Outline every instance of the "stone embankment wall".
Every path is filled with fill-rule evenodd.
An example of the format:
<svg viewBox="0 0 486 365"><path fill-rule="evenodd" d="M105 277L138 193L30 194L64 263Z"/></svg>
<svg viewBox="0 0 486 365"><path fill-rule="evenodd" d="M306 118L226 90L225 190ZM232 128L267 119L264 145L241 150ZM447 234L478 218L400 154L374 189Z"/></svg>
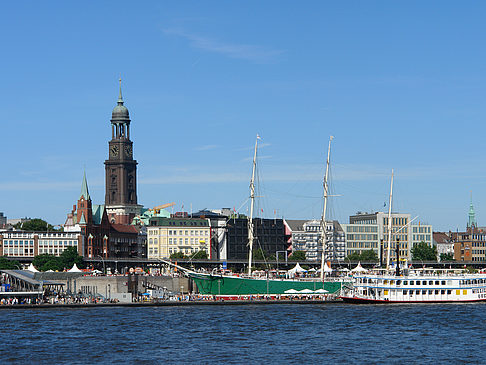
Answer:
<svg viewBox="0 0 486 365"><path fill-rule="evenodd" d="M80 291L84 293L100 294L106 297L111 293L125 293L129 292L128 280L128 276L82 276L68 280L66 289L74 293L78 293ZM146 292L148 288L157 289L167 288L169 291L177 293L182 291L186 293L193 290L192 283L188 278L184 277L156 276L142 276L141 274L138 278L138 292L142 293Z"/></svg>

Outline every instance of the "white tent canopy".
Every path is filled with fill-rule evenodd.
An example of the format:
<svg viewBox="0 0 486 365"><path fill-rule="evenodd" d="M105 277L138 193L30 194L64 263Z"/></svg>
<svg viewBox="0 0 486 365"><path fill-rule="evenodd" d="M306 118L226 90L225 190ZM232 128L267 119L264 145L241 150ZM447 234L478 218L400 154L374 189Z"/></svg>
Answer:
<svg viewBox="0 0 486 365"><path fill-rule="evenodd" d="M70 272L82 272L77 266L75 262L73 266L70 270L67 271Z"/></svg>
<svg viewBox="0 0 486 365"><path fill-rule="evenodd" d="M302 289L304 290L300 290L299 293L302 294L311 294L315 292L309 289Z"/></svg>
<svg viewBox="0 0 486 365"><path fill-rule="evenodd" d="M368 270L363 268L360 264L360 261L357 266L353 269L352 268L351 272L361 273L369 271Z"/></svg>
<svg viewBox="0 0 486 365"><path fill-rule="evenodd" d="M299 292L295 289L289 289L283 292L286 294L295 294Z"/></svg>
<svg viewBox="0 0 486 365"><path fill-rule="evenodd" d="M293 268L288 271L288 274L295 275L293 274L297 273L307 272L308 271L304 269L299 265L301 264L297 263L294 268Z"/></svg>
<svg viewBox="0 0 486 365"><path fill-rule="evenodd" d="M39 272L34 266L31 262L27 270L33 272Z"/></svg>
<svg viewBox="0 0 486 365"><path fill-rule="evenodd" d="M324 289L316 289L318 290L313 291L318 294L323 294L328 293L330 292Z"/></svg>

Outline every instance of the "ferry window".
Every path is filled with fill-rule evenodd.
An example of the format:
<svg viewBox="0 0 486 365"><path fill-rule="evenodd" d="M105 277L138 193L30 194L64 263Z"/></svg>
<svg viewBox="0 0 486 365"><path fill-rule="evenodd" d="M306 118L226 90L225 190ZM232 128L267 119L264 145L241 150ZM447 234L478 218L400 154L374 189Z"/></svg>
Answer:
<svg viewBox="0 0 486 365"><path fill-rule="evenodd" d="M435 290L435 295L438 295L439 294L439 290Z"/></svg>
<svg viewBox="0 0 486 365"><path fill-rule="evenodd" d="M423 285L427 285L427 281L424 280L422 283Z"/></svg>
<svg viewBox="0 0 486 365"><path fill-rule="evenodd" d="M397 280L396 283L397 287L398 286L401 284L401 280Z"/></svg>
<svg viewBox="0 0 486 365"><path fill-rule="evenodd" d="M429 285L433 285L433 281L429 281Z"/></svg>
<svg viewBox="0 0 486 365"><path fill-rule="evenodd" d="M416 295L419 295L420 294L420 290L416 290Z"/></svg>
<svg viewBox="0 0 486 365"><path fill-rule="evenodd" d="M403 281L403 285L408 285L408 281Z"/></svg>
<svg viewBox="0 0 486 365"><path fill-rule="evenodd" d="M445 294L445 290L443 288L441 291L442 296L443 295Z"/></svg>
<svg viewBox="0 0 486 365"><path fill-rule="evenodd" d="M413 294L413 290L410 290L409 293L410 296L414 295Z"/></svg>
<svg viewBox="0 0 486 365"><path fill-rule="evenodd" d="M427 290L422 290L422 295L426 295L427 294Z"/></svg>
<svg viewBox="0 0 486 365"><path fill-rule="evenodd" d="M440 285L439 281L435 281L435 285Z"/></svg>
<svg viewBox="0 0 486 365"><path fill-rule="evenodd" d="M451 294L451 290L447 290L447 294L450 295Z"/></svg>
<svg viewBox="0 0 486 365"><path fill-rule="evenodd" d="M430 295L434 294L433 293L433 290L429 290L428 293Z"/></svg>
<svg viewBox="0 0 486 365"><path fill-rule="evenodd" d="M420 285L421 282L418 280L416 281L416 285Z"/></svg>
<svg viewBox="0 0 486 365"><path fill-rule="evenodd" d="M403 290L403 295L407 295L407 290Z"/></svg>
<svg viewBox="0 0 486 365"><path fill-rule="evenodd" d="M441 285L446 285L446 281L441 281Z"/></svg>

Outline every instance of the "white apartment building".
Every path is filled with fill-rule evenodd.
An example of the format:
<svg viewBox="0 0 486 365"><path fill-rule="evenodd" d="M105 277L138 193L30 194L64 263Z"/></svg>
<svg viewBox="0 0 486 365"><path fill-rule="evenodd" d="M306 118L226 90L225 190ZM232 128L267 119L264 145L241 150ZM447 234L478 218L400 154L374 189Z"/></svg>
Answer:
<svg viewBox="0 0 486 365"><path fill-rule="evenodd" d="M3 256L20 258L25 257L32 258L40 254L48 254L60 256L65 249L69 247L76 247L79 254L83 256L84 244L84 236L79 232L39 232L17 231L8 231L4 232L0 232L0 251Z"/></svg>
<svg viewBox="0 0 486 365"><path fill-rule="evenodd" d="M305 251L307 261L320 261L322 254L321 231L322 233L320 220L285 220L292 231L292 251ZM343 261L346 255L345 235L341 225L336 221L326 221L326 237L325 260L334 261Z"/></svg>
<svg viewBox="0 0 486 365"><path fill-rule="evenodd" d="M209 219L183 218L169 218L155 217L150 219L150 224L147 228L148 253L147 257L150 259L164 259L169 258L171 254L179 252L189 256L199 251L205 251L210 259L211 245L211 232Z"/></svg>

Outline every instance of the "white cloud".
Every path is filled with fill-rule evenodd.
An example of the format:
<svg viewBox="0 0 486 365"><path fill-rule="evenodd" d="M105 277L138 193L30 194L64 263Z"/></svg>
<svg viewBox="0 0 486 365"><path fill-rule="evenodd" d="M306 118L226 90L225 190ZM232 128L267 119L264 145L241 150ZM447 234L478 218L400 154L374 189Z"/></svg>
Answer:
<svg viewBox="0 0 486 365"><path fill-rule="evenodd" d="M269 49L261 46L246 44L227 43L210 38L190 33L177 28L163 29L165 34L178 36L187 39L193 47L207 51L221 54L231 58L248 60L249 61L259 63L265 63L273 61L278 56L284 52L280 50Z"/></svg>

